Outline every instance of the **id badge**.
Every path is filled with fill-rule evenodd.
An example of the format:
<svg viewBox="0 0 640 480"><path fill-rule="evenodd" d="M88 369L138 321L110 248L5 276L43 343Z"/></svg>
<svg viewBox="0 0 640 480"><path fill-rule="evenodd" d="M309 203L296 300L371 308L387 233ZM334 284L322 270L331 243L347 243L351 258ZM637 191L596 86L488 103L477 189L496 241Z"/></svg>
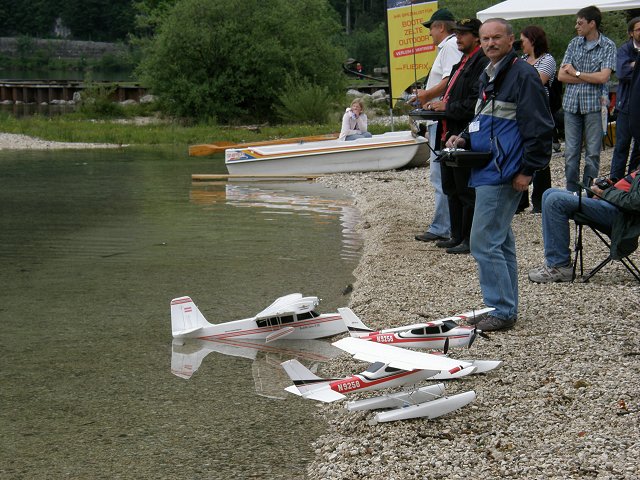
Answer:
<svg viewBox="0 0 640 480"><path fill-rule="evenodd" d="M469 126L468 132L470 133L477 132L480 130L480 122L478 121L474 121L470 123Z"/></svg>

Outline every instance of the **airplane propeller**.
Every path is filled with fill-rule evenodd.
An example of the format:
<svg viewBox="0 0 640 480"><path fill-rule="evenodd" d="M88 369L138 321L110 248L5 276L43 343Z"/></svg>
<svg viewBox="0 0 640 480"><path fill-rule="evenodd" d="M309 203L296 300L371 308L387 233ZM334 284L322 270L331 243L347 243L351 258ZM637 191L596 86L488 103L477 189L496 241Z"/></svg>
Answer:
<svg viewBox="0 0 640 480"><path fill-rule="evenodd" d="M448 351L449 347L449 340L448 336L445 340L443 350L444 354L446 355Z"/></svg>
<svg viewBox="0 0 640 480"><path fill-rule="evenodd" d="M472 345L475 340L478 331L476 326L473 330L469 340L468 347L469 348L471 348Z"/></svg>

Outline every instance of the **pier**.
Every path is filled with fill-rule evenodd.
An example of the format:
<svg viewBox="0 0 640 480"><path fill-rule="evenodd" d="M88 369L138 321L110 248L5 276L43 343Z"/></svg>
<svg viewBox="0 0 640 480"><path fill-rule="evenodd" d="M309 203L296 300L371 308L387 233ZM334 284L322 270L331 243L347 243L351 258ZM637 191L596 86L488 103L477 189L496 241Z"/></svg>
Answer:
<svg viewBox="0 0 640 480"><path fill-rule="evenodd" d="M113 89L112 100L121 102L131 100L138 102L147 93L147 89L136 83L92 82L88 84L82 81L32 80L0 80L0 103L26 103L47 104L64 103L74 100L74 94L89 88L98 88Z"/></svg>

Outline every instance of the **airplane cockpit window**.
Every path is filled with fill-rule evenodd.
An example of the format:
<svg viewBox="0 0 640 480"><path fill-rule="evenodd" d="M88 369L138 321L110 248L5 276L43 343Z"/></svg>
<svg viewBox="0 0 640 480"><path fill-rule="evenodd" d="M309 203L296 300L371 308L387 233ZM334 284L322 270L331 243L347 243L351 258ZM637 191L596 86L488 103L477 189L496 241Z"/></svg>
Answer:
<svg viewBox="0 0 640 480"><path fill-rule="evenodd" d="M364 373L366 374L367 373L371 374L375 373L386 364L382 363L384 362L375 362L371 364Z"/></svg>
<svg viewBox="0 0 640 480"><path fill-rule="evenodd" d="M451 320L446 320L448 321L444 321L442 325L442 332L446 332L454 328L458 327L458 324L455 322Z"/></svg>
<svg viewBox="0 0 640 480"><path fill-rule="evenodd" d="M294 320L293 315L290 315L286 316L282 316L281 315L280 320L282 324L292 323Z"/></svg>
<svg viewBox="0 0 640 480"><path fill-rule="evenodd" d="M440 332L440 328L437 326L433 326L435 327L426 327L425 329L425 333L428 334L439 334Z"/></svg>
<svg viewBox="0 0 640 480"><path fill-rule="evenodd" d="M410 332L411 334L416 335L424 335L425 331L425 328L419 328L415 329L412 329Z"/></svg>
<svg viewBox="0 0 640 480"><path fill-rule="evenodd" d="M273 326L278 326L280 322L278 317L273 317L268 319L270 325Z"/></svg>
<svg viewBox="0 0 640 480"><path fill-rule="evenodd" d="M385 368L385 372L390 373L392 373L400 371L401 369L388 366Z"/></svg>
<svg viewBox="0 0 640 480"><path fill-rule="evenodd" d="M258 327L261 328L266 327L268 326L268 322L267 319L260 319L256 321Z"/></svg>
<svg viewBox="0 0 640 480"><path fill-rule="evenodd" d="M305 312L303 313L297 314L297 319L298 321L303 320L305 320L313 318L313 316L312 312Z"/></svg>

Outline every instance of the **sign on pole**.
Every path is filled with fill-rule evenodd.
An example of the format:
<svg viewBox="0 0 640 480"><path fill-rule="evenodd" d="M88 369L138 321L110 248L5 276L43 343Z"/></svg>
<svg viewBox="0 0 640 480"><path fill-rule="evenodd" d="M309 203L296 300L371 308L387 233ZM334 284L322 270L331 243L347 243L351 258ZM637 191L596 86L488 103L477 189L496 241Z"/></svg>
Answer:
<svg viewBox="0 0 640 480"><path fill-rule="evenodd" d="M387 24L389 59L389 84L393 107L403 92L418 80L426 76L429 72L436 56L436 48L428 30L422 24L430 19L432 15L438 8L437 1L419 0L387 0Z"/></svg>

